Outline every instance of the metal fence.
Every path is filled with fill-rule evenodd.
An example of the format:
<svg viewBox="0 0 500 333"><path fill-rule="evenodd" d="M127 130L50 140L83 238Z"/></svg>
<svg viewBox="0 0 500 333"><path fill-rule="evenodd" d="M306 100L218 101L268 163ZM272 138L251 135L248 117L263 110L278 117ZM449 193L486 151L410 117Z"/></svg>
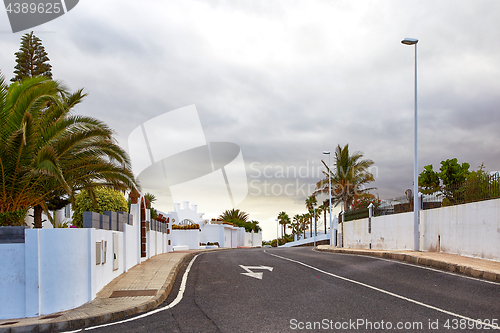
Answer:
<svg viewBox="0 0 500 333"><path fill-rule="evenodd" d="M431 194L422 194L421 207L422 210L436 208L485 200L500 198L500 178L498 173L490 175L485 173L478 172L468 178L465 182L448 186L443 186L440 191L437 191ZM381 201L381 205L375 210L374 215L383 215L407 212L413 211L413 197L409 195Z"/></svg>
<svg viewBox="0 0 500 333"><path fill-rule="evenodd" d="M394 214L407 212L411 212L414 210L413 201L413 197L409 198L405 196L404 196L394 198L390 199L382 200L380 206L375 209L374 214L376 216ZM420 209L427 209L438 208L443 205L443 198L438 196L431 196L423 195L423 202L420 203L421 205Z"/></svg>
<svg viewBox="0 0 500 333"><path fill-rule="evenodd" d="M421 209L425 210L430 209L485 200L500 198L500 178L498 173L490 175L485 173L476 173L464 182L450 186L443 186L440 191L435 192L431 194L423 194L420 201ZM402 196L390 199L381 200L380 204L374 211L374 216L378 216L408 212L414 211L413 200L413 196L410 191L407 196ZM367 218L369 214L367 208L363 208L352 212L346 212L344 215L344 221Z"/></svg>
<svg viewBox="0 0 500 333"><path fill-rule="evenodd" d="M478 173L471 177L463 183L443 187L441 191L425 196L430 197L435 200L440 199L443 206L447 206L468 203L492 199L500 198L500 183L499 174L497 173L491 175Z"/></svg>

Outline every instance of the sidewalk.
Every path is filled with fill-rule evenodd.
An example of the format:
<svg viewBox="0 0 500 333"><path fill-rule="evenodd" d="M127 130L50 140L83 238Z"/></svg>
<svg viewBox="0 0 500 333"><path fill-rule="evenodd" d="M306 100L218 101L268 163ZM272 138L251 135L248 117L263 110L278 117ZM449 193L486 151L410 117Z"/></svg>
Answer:
<svg viewBox="0 0 500 333"><path fill-rule="evenodd" d="M458 255L438 252L397 251L383 250L356 249L338 248L327 245L319 245L316 249L320 251L370 256L389 259L404 261L412 264L416 264L428 266L452 272L460 273L471 277L480 278L494 282L500 283L500 262L489 260L466 257Z"/></svg>
<svg viewBox="0 0 500 333"><path fill-rule="evenodd" d="M155 308L165 300L171 291L174 281L182 265L187 262L197 253L212 250L190 250L157 255L135 266L112 281L99 292L94 300L77 308L45 316L19 319L0 320L0 333L67 331L105 323L114 320L121 319L134 314L142 313Z"/></svg>

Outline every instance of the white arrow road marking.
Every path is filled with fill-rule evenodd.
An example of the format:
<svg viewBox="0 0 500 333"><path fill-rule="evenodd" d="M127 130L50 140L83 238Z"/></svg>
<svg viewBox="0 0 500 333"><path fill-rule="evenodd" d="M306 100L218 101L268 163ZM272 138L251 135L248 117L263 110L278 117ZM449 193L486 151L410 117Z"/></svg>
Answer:
<svg viewBox="0 0 500 333"><path fill-rule="evenodd" d="M249 266L239 265L240 267L246 271L246 273L240 273L244 275L245 275L259 279L262 279L263 277L263 273L261 272L253 272L252 269L263 269L271 271L273 270L273 267L263 266Z"/></svg>

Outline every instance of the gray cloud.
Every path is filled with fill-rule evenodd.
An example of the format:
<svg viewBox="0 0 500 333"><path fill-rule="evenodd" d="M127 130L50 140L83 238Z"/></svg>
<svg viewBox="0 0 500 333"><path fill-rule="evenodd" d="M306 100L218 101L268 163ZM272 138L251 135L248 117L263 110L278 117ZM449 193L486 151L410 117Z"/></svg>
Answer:
<svg viewBox="0 0 500 333"><path fill-rule="evenodd" d="M399 43L405 37L418 37L419 121L419 165L434 164L437 169L441 160L454 157L469 162L474 169L483 161L489 170L500 170L498 150L500 117L497 108L500 103L500 46L497 42L500 32L498 17L500 3L494 0L460 1L395 1L388 1L254 1L240 4L230 1L185 1L179 2L145 1L138 4L110 1L98 4L82 2L68 14L35 29L49 53L55 78L64 80L73 90L84 86L90 97L78 108L78 112L100 118L116 129L121 143L125 146L128 134L140 124L165 112L196 103L207 141L234 142L240 146L250 175L250 163L258 162L262 166L293 166L297 168L313 161L319 165L323 150L334 150L337 145L349 143L353 151L359 150L376 163L378 173L375 184L381 198L400 195L413 184L413 79L414 49ZM305 211L302 194L290 196L249 196L239 207L264 224L265 238L273 237L275 216L282 210L294 213ZM3 34L1 40L0 69L10 80L21 34ZM294 179L275 178L268 181L283 185ZM171 210L166 189L164 203L163 211ZM318 179L306 178L301 183L314 183ZM3 22L0 30L9 31L8 23ZM220 214L200 206L211 215Z"/></svg>

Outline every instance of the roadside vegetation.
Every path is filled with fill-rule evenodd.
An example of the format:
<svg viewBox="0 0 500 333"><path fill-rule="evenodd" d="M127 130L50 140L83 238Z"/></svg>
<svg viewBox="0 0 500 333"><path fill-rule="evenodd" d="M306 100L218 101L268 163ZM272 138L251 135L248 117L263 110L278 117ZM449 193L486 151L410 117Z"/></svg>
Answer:
<svg viewBox="0 0 500 333"><path fill-rule="evenodd" d="M247 213L238 209L231 209L224 212L219 216L219 220L223 221L223 222L232 224L238 227L244 227L246 232L252 232L250 231L258 232L262 230L260 226L258 221L249 220Z"/></svg>
<svg viewBox="0 0 500 333"><path fill-rule="evenodd" d="M333 164L331 168L323 161L322 161L327 171L323 171L324 178L317 182L315 192L304 200L306 212L302 214L295 214L291 220L286 212L280 212L277 217L278 223L282 226L281 237L278 241L280 245L293 241L295 236L300 237L306 232L312 237L315 225L319 229L322 216L323 218L324 233L327 229L327 214L329 211L329 199L324 200L318 205L317 197L321 194L328 194L331 189L332 205L332 209L342 203L344 209L348 211L355 210L369 205L370 202L376 202L379 200L372 194L369 191L377 188L366 186L374 181L374 177L369 168L375 163L372 160L363 158L364 154L361 152L350 153L348 143L343 147L338 145L334 153ZM276 239L265 243L276 247ZM287 225L291 230L291 234L287 235Z"/></svg>
<svg viewBox="0 0 500 333"><path fill-rule="evenodd" d="M22 37L20 50L16 54L15 76L9 86L0 72L0 141L0 225L24 225L24 220L28 209L34 208L34 228L41 228L42 210L52 220L49 210L59 209L74 201L77 194L85 189L93 199L94 189L105 187L121 191L131 190L139 187L131 170L130 160L126 152L119 146L114 138L114 131L103 122L95 118L74 114L74 108L81 103L86 96L82 89L72 92L61 82L53 80L48 56L39 39L31 33Z"/></svg>

